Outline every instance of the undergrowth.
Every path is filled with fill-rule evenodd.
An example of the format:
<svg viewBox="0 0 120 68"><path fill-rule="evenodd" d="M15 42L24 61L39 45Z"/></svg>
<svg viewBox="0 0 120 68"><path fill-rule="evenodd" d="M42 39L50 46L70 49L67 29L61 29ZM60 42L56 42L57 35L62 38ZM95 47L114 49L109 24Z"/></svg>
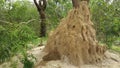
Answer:
<svg viewBox="0 0 120 68"><path fill-rule="evenodd" d="M2 62L9 60L12 56L16 55L22 51L28 48L30 46L26 45L27 44L31 41L32 41L37 38L37 37L34 32L27 24L23 23L18 23L20 24L16 23L2 23L4 24L0 24L0 63L4 63Z"/></svg>

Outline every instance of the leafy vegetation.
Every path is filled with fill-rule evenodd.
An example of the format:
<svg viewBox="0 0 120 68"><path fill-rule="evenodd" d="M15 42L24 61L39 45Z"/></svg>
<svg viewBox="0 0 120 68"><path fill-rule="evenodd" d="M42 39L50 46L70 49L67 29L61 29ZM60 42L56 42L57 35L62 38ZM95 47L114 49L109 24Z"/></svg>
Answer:
<svg viewBox="0 0 120 68"><path fill-rule="evenodd" d="M120 4L119 6L120 1L118 0L113 0L113 2L109 1L99 0L93 1L95 0L91 0L90 7L91 8L92 18L95 23L95 25L97 32L97 36L100 41L104 43L105 43L110 47L114 44L112 44L115 40L116 42L116 38L120 37L120 22L119 24L120 20L120 12L119 14L120 10Z"/></svg>
<svg viewBox="0 0 120 68"><path fill-rule="evenodd" d="M32 48L27 44L31 42L38 43L46 43L47 38L48 36L40 38L38 38L40 25L39 26L40 22L39 15L35 6L33 2L31 2L28 0L19 0L12 2L14 1L4 0L0 0L0 63L2 63L5 61L9 60L11 57L20 53L23 53L23 51L27 51L30 48ZM91 18L95 25L94 26L97 32L96 32L98 40L101 42L99 43L104 43L108 45L109 48L111 48L116 51L120 52L120 47L119 49L120 41L120 0L112 0L114 1L106 0L90 0L90 3L89 3L91 11ZM65 17L70 9L72 8L71 0L48 0L47 3L46 13L47 21L47 34L52 30L54 30L58 25L61 19ZM26 68L30 65L32 65L31 67L35 64L27 58L29 58L29 54L28 56L26 52L25 54L21 54L24 56L22 60L22 62L25 66L23 67ZM37 43L36 45L38 45ZM13 68L15 68L14 66ZM116 46L117 45L119 46Z"/></svg>
<svg viewBox="0 0 120 68"><path fill-rule="evenodd" d="M34 67L34 63L36 60L36 59L32 54L30 55L25 52L23 52L23 59L22 57L21 61L24 65L23 68L33 68Z"/></svg>
<svg viewBox="0 0 120 68"><path fill-rule="evenodd" d="M116 51L120 53L120 46L112 46L112 50Z"/></svg>
<svg viewBox="0 0 120 68"><path fill-rule="evenodd" d="M69 0L49 0L47 6L46 10L47 18L48 30L55 29L59 23L61 19L65 17L66 16L68 11L72 8L71 0L67 1Z"/></svg>
<svg viewBox="0 0 120 68"><path fill-rule="evenodd" d="M1 30L0 28L0 36L1 34L0 39L0 47L1 45L0 50L0 62L3 62L10 58L11 56L15 55L19 52L23 51L23 50L28 48L28 46L26 44L31 41L35 39L36 38L35 33L31 30L30 26L29 28L26 24L19 23L21 24L6 23L6 24L0 26Z"/></svg>

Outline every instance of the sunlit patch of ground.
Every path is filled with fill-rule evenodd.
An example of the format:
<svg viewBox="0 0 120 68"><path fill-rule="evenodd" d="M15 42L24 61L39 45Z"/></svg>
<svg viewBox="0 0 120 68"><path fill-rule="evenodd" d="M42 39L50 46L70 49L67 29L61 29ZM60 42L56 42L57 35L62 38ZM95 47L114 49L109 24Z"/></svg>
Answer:
<svg viewBox="0 0 120 68"><path fill-rule="evenodd" d="M105 54L107 58L101 62L96 64L95 64L81 65L81 68L120 68L120 55L119 54L107 51ZM46 62L42 65L39 65L40 60L37 64L38 64L38 67L36 68L77 68L77 67L70 64L66 61L67 62L63 62L59 60L55 61ZM33 49L34 50L30 52L33 53L37 58L37 59L41 60L39 59L42 58L43 54L43 52L40 52L44 47L45 46L41 47ZM45 53L44 54L45 56Z"/></svg>
<svg viewBox="0 0 120 68"><path fill-rule="evenodd" d="M32 54L36 57L37 61L36 63L35 61L36 68L79 68L77 67L70 64L69 63L67 60L65 62L58 60L54 61L44 62L42 64L38 64L41 62L42 58L46 53L42 52L42 51L44 47L45 46L39 46L41 47L37 47L27 52L30 54ZM80 65L81 67L80 68L120 68L120 55L118 53L114 52L107 51L105 54L107 58L101 62L96 64L90 64L84 65ZM1 66L0 64L0 68L13 68L9 66L11 65L11 62L6 62L7 63L3 63ZM17 64L17 68L23 68L23 64L21 63L20 62L18 58L19 57L14 57L13 60L16 61L17 60L18 61Z"/></svg>

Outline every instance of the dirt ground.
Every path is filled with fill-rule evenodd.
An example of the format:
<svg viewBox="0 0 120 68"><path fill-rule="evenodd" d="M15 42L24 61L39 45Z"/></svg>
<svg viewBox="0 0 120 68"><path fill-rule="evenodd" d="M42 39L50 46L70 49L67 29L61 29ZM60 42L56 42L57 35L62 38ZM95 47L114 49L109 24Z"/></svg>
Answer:
<svg viewBox="0 0 120 68"><path fill-rule="evenodd" d="M42 58L46 53L42 52L42 51L44 47L45 46L40 46L42 47L37 47L27 52L31 54L32 54L36 57L37 61L35 64L36 64L35 68L79 68L79 67L74 66L69 63L68 62L66 58L66 61L56 60L56 61L42 62L43 63L39 64L41 62ZM96 64L81 65L80 64L81 67L80 68L120 68L120 55L119 54L115 52L107 51L105 54L107 58L101 62ZM10 66L11 62L5 62L7 63L2 63L4 64L0 65L0 68L13 68L11 67ZM18 65L17 68L23 68L23 65L19 62L18 61ZM17 57L12 58L14 59L15 62L17 60L20 61L17 59Z"/></svg>
<svg viewBox="0 0 120 68"><path fill-rule="evenodd" d="M44 57L45 53L42 52L42 49L45 47L44 46L40 47L34 49L29 52L35 55L34 56L38 59L38 62L36 63L37 67L35 68L79 68L77 67L72 65L68 63L67 58L65 62L64 60L64 62L59 60L55 61L43 62L43 64L39 64L40 60L41 61L40 57L41 59L43 55ZM105 58L102 62L95 64L81 65L81 67L80 68L120 68L120 55L118 53L110 51L108 51L104 54L106 55L106 60Z"/></svg>

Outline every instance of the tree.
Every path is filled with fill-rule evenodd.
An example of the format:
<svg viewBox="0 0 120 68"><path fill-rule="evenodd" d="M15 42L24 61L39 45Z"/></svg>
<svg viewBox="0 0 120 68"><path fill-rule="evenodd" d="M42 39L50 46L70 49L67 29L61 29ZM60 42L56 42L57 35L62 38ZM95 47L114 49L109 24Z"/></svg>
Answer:
<svg viewBox="0 0 120 68"><path fill-rule="evenodd" d="M0 47L1 45L0 50L0 64L11 59L11 57L12 57L17 54L20 53L24 52L23 51L27 52L26 51L29 47L28 43L36 39L37 37L33 30L30 26L31 22L33 22L35 17L37 17L37 14L35 14L35 10L36 11L34 6L29 2L25 0L20 0L20 1L18 0L14 2L10 2L13 0L0 0Z"/></svg>
<svg viewBox="0 0 120 68"><path fill-rule="evenodd" d="M80 64L84 64L95 63L99 62L105 57L104 54L106 50L106 47L103 46L99 46L98 41L96 39L96 35L94 27L93 29L93 24L90 19L90 14L87 2L85 1L73 0L73 6L75 6L75 8L70 11L67 16L68 17L63 18L62 20L54 32L49 36L48 41L43 51L47 53L48 54L43 57L43 61L57 60L61 60L66 61L66 60L70 63L77 66L80 66ZM78 6L79 4L79 8Z"/></svg>
<svg viewBox="0 0 120 68"><path fill-rule="evenodd" d="M46 0L39 0L39 2L38 4L36 0L34 0L34 2L36 6L39 13L41 19L40 30L40 37L42 37L46 35L46 22L45 24L46 20L45 11L47 3L46 4Z"/></svg>
<svg viewBox="0 0 120 68"><path fill-rule="evenodd" d="M82 1L87 1L89 4L89 0L72 0L73 7L75 7L75 8L79 7L79 2Z"/></svg>
<svg viewBox="0 0 120 68"><path fill-rule="evenodd" d="M94 22L96 30L97 36L97 38L100 42L105 43L109 46L110 49L112 46L113 45L115 45L114 42L117 41L118 38L120 38L120 33L119 35L120 30L120 26L119 28L120 24L119 22L120 20L120 12L119 14L120 10L119 11L120 3L119 5L120 1L120 0L113 0L112 2L108 0L104 1L105 0L95 0L97 1L91 0L90 6L92 15L92 19Z"/></svg>
<svg viewBox="0 0 120 68"><path fill-rule="evenodd" d="M73 6L73 7L77 8L75 7L79 7L79 0L72 0Z"/></svg>

